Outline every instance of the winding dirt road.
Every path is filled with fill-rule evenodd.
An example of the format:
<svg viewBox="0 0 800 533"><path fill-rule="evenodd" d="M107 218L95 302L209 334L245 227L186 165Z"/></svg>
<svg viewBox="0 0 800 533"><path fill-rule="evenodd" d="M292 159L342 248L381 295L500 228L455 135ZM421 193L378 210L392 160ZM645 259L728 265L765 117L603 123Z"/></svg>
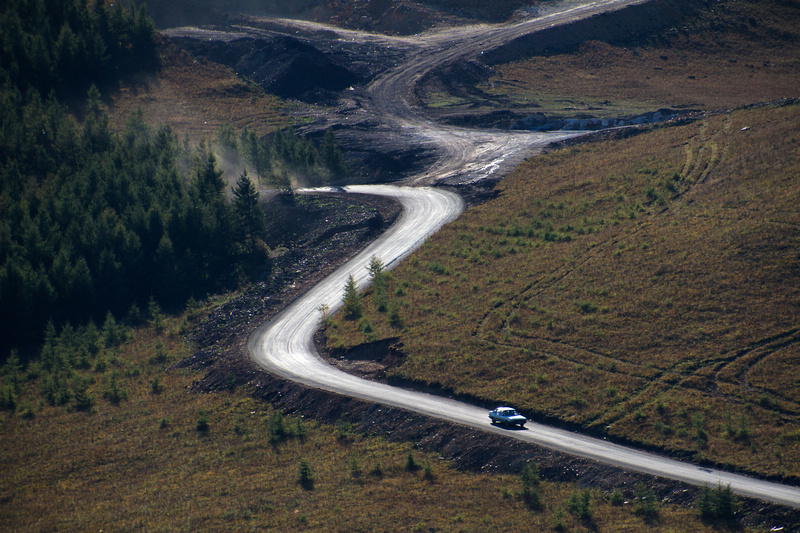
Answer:
<svg viewBox="0 0 800 533"><path fill-rule="evenodd" d="M405 390L361 379L333 368L319 358L313 345L313 335L318 327L322 308L333 313L341 304L341 297L347 276L352 274L361 287L368 279L367 265L374 254L390 268L409 254L443 225L455 219L463 209L463 202L456 194L428 187L348 186L347 191L395 197L403 204L404 213L388 232L273 319L256 330L247 345L252 358L266 370L307 385L379 403L403 408L471 427L493 432L628 469L698 485L728 484L738 494L793 507L800 508L800 489L715 470L707 469L577 434L532 423L524 430L512 431L490 426L486 410L448 399ZM553 136L503 132L477 132L434 124L417 112L409 102L412 88L419 78L435 67L501 44L520 35L609 9L614 9L643 0L605 0L542 19L506 26L479 26L426 37L428 43L404 63L378 77L366 90L375 113L388 129L402 130L405 135L421 137L439 146L441 157L432 168L408 181L414 184L429 184L457 176L461 182L480 179L504 165L512 164L528 154L539 143L553 141Z"/></svg>
<svg viewBox="0 0 800 533"><path fill-rule="evenodd" d="M385 124L391 124L393 128L410 132L414 137L426 139L440 149L440 157L432 167L406 181L412 185L427 185L444 182L453 183L473 182L510 170L534 151L552 142L575 136L577 134L560 132L536 133L521 131L479 131L432 123L412 105L412 90L426 74L440 66L476 56L523 36L555 26L572 22L647 1L643 0L598 0L544 16L509 25L475 25L424 35L418 40L419 48L405 63L381 75L366 88L373 110Z"/></svg>
<svg viewBox="0 0 800 533"><path fill-rule="evenodd" d="M341 306L341 296L347 277L352 274L361 287L368 281L367 267L372 256L378 256L390 268L410 253L443 225L455 219L464 207L459 195L433 188L364 185L348 187L349 192L391 196L400 201L404 210L400 219L380 238L273 319L256 330L250 338L247 346L252 358L265 369L278 375L307 385L374 402L406 409L460 424L501 434L568 453L628 469L697 485L729 485L737 494L793 507L800 507L800 489L793 487L701 467L540 424L529 422L525 430L506 430L490 425L487 410L450 399L402 389L362 379L333 368L317 356L312 337L318 328L323 306L331 313Z"/></svg>

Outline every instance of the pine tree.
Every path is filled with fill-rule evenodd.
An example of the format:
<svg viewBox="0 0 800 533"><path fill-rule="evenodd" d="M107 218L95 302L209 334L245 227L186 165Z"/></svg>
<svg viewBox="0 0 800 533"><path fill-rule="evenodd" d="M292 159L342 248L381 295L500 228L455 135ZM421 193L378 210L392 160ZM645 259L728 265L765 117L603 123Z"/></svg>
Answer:
<svg viewBox="0 0 800 533"><path fill-rule="evenodd" d="M306 459L301 459L298 469L298 483L306 490L312 490L314 485L314 479L313 472L309 463Z"/></svg>
<svg viewBox="0 0 800 533"><path fill-rule="evenodd" d="M225 183L222 178L223 172L217 169L216 162L216 157L209 149L206 154L204 163L197 169L196 173L194 186L200 200L206 204L212 204L216 202L222 201L225 187Z"/></svg>
<svg viewBox="0 0 800 533"><path fill-rule="evenodd" d="M321 149L322 153L322 158L325 165L334 175L338 176L344 173L345 169L341 152L336 142L335 135L332 129L328 129L324 135Z"/></svg>
<svg viewBox="0 0 800 533"><path fill-rule="evenodd" d="M264 215L258 203L259 197L259 193L250 179L247 175L246 169L240 177L232 191L234 198L233 206L236 217L239 233L246 248L250 252L254 251L256 244L256 240L262 235L264 228Z"/></svg>
<svg viewBox="0 0 800 533"><path fill-rule="evenodd" d="M292 201L294 200L294 190L292 184L291 179L285 171L281 171L273 175L273 181L280 190L282 194L289 196Z"/></svg>
<svg viewBox="0 0 800 533"><path fill-rule="evenodd" d="M387 279L383 262L378 257L373 256L370 261L368 268L374 289L374 294L373 298L376 308L379 312L387 312Z"/></svg>
<svg viewBox="0 0 800 533"><path fill-rule="evenodd" d="M371 279L374 285L381 286L385 289L386 281L385 270L385 266L381 260L376 256L373 255L367 268L370 273Z"/></svg>
<svg viewBox="0 0 800 533"><path fill-rule="evenodd" d="M703 520L709 521L715 518L715 514L713 498L711 489L706 484L701 491L699 498L695 503L698 513Z"/></svg>
<svg viewBox="0 0 800 533"><path fill-rule="evenodd" d="M522 497L530 509L538 509L541 507L540 496L540 482L538 465L535 462L531 461L524 466L520 475L520 480L522 484Z"/></svg>
<svg viewBox="0 0 800 533"><path fill-rule="evenodd" d="M730 485L722 485L721 482L715 490L706 485L703 488L695 505L702 520L709 522L730 522L735 519L738 505Z"/></svg>
<svg viewBox="0 0 800 533"><path fill-rule="evenodd" d="M717 518L726 521L732 521L735 517L737 504L736 503L736 499L729 484L724 486L720 483L715 495L715 511Z"/></svg>
<svg viewBox="0 0 800 533"><path fill-rule="evenodd" d="M10 386L15 393L19 393L20 384L22 380L22 366L19 359L17 349L12 349L2 369L6 384Z"/></svg>
<svg viewBox="0 0 800 533"><path fill-rule="evenodd" d="M360 298L355 280L352 275L349 275L344 289L343 302L344 305L343 310L345 318L351 320L355 320L361 317L362 313Z"/></svg>
<svg viewBox="0 0 800 533"><path fill-rule="evenodd" d="M111 133L109 129L109 119L104 105L101 98L101 94L95 85L92 85L87 93L86 114L82 128L82 139L86 150L92 153L98 153L106 151L111 146Z"/></svg>
<svg viewBox="0 0 800 533"><path fill-rule="evenodd" d="M234 128L229 124L223 124L218 129L216 134L217 138L217 145L232 150L238 150L239 144L235 134Z"/></svg>

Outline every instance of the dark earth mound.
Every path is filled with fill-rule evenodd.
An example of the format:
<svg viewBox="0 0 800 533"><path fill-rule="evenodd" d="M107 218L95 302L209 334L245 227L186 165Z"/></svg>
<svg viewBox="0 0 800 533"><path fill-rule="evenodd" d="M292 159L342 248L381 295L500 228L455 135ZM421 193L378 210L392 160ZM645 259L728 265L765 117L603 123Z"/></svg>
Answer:
<svg viewBox="0 0 800 533"><path fill-rule="evenodd" d="M629 5L624 8L579 20L566 25L557 25L532 34L525 35L486 52L481 59L488 65L496 65L535 55L546 55L574 51L582 44L591 40L601 41L612 44L623 45L640 41L660 32L679 25L690 16L698 14L703 7L712 4L711 0L651 0L642 3Z"/></svg>
<svg viewBox="0 0 800 533"><path fill-rule="evenodd" d="M164 28L188 25L225 23L240 13L249 13L263 15L269 14L280 16L299 17L322 4L325 0L149 0L146 4L148 14L154 21L158 28ZM135 0L122 0L123 5L131 5ZM145 2L136 2L140 5Z"/></svg>
<svg viewBox="0 0 800 533"><path fill-rule="evenodd" d="M332 99L330 93L338 92L360 81L358 76L346 68L334 62L331 57L312 46L291 37L277 36L262 39L242 38L227 42L221 41L207 41L191 38L176 38L176 42L196 56L231 67L239 76L250 80L260 85L269 93L285 98L292 98L308 102L315 102Z"/></svg>

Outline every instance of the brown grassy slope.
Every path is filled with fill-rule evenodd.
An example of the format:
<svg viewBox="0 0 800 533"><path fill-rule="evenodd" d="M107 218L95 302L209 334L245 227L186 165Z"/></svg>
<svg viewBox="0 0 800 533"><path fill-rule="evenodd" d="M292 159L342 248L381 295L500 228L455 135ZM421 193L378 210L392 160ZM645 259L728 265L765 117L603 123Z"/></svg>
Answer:
<svg viewBox="0 0 800 533"><path fill-rule="evenodd" d="M187 356L188 348L173 333L157 337L148 331L141 331L110 360L107 373L116 372L127 398L115 405L101 398L108 376L96 370L80 371L97 379L88 391L97 401L89 412L41 404L28 419L2 410L0 420L3 452L0 456L0 521L5 531L162 531L185 530L216 531L268 530L281 531L411 531L415 530L504 531L544 530L557 521L571 530L584 527L609 531L636 530L645 522L628 507L610 505L607 495L592 492L593 519L587 523L563 511L568 499L577 489L570 484L542 483L541 492L542 509L531 513L519 495L521 487L517 476L460 473L435 454L420 452L408 444L391 444L382 438L357 436L345 426L335 427L288 417L283 419L284 432L276 432L276 413L269 406L249 398L241 391L202 395L188 390L199 374L184 370L164 371L165 362L153 362L152 356L158 341L171 348L166 365ZM695 531L713 530L700 522L692 509L663 505L655 531L679 531L687 523ZM313 474L313 489L298 484L299 465L306 460ZM19 401L30 406L37 402L25 391ZM407 470L410 452L420 469ZM199 420L206 419L208 430L198 431ZM158 379L163 390L154 393L154 380ZM29 383L22 385L26 391L36 388Z"/></svg>
<svg viewBox="0 0 800 533"><path fill-rule="evenodd" d="M800 249L800 105L737 111L682 126L652 131L635 137L562 150L526 162L501 183L499 199L472 209L442 231L394 272L388 298L399 301L405 328L400 336L409 358L393 371L398 376L440 385L483 398L511 403L525 411L607 430L610 435L772 475L800 476L800 401L795 363L800 349L800 274L798 260ZM329 345L359 343L371 336L388 337L399 334L370 303L368 318L375 332L364 335L364 325L341 320L330 332Z"/></svg>
<svg viewBox="0 0 800 533"><path fill-rule="evenodd" d="M606 427L614 435L772 474L797 476L800 469L797 425L797 230L797 113L793 108L740 112L628 140L554 153L528 164L502 186L507 195L479 215L468 214L434 244L397 273L407 330L401 337L411 355L398 374L441 384L485 398L513 402L537 412L588 426ZM800 86L797 2L718 2L713 12L634 50L589 42L577 54L540 57L500 67L494 91L523 106L526 99L540 99L542 110L568 113L594 106L593 115L612 114L670 105L714 109L794 95ZM330 333L330 345L358 343L369 337L397 335L380 315L372 314L377 333L355 333L346 323Z"/></svg>
<svg viewBox="0 0 800 533"><path fill-rule="evenodd" d="M111 98L112 127L120 128L130 113L138 108L142 110L146 121L157 126L168 125L182 137L187 134L194 143L202 138L213 139L220 125L232 125L239 129L246 127L260 136L293 122L287 113L290 107L287 103L240 79L227 67L197 59L176 47L164 44L161 54L161 68L156 75L127 81Z"/></svg>
<svg viewBox="0 0 800 533"><path fill-rule="evenodd" d="M504 96L519 106L539 105L542 112L583 112L601 116L640 111L666 106L702 109L729 109L742 105L800 95L800 4L792 2L750 0L726 1L716 3L699 17L646 42L624 46L614 46L600 42L587 42L576 53L537 57L497 67L497 75L484 90L491 94Z"/></svg>

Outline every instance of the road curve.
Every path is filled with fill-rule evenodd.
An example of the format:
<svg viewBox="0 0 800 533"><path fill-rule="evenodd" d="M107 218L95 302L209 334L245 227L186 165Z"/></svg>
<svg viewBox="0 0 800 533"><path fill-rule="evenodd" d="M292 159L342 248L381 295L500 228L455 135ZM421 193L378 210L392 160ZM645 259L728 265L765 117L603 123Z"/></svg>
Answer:
<svg viewBox="0 0 800 533"><path fill-rule="evenodd" d="M421 39L420 49L412 59L382 74L370 83L366 89L371 101L371 106L384 123L393 124L395 128L412 131L416 137L427 139L443 151L436 164L406 182L411 185L428 185L450 179L472 182L488 177L505 162L504 168L512 168L536 147L577 135L568 132L480 131L432 123L412 104L414 87L428 73L440 66L476 56L520 37L556 26L566 24L630 6L644 3L649 0L596 0L569 9L511 24L470 26L429 34Z"/></svg>
<svg viewBox="0 0 800 533"><path fill-rule="evenodd" d="M390 196L400 201L404 209L398 220L378 239L328 277L311 289L277 316L257 329L251 336L247 346L252 358L266 369L284 377L317 387L380 402L393 394L397 389L366 381L336 370L317 357L313 342L313 335L318 328L323 307L332 313L341 306L341 298L347 278L351 274L361 288L368 280L367 267L373 255L381 259L387 268L391 268L420 245L431 235L448 222L454 220L464 209L463 201L457 194L433 188L406 188L384 185L357 185L346 187L349 192ZM403 402L404 406L412 405L410 397Z"/></svg>

